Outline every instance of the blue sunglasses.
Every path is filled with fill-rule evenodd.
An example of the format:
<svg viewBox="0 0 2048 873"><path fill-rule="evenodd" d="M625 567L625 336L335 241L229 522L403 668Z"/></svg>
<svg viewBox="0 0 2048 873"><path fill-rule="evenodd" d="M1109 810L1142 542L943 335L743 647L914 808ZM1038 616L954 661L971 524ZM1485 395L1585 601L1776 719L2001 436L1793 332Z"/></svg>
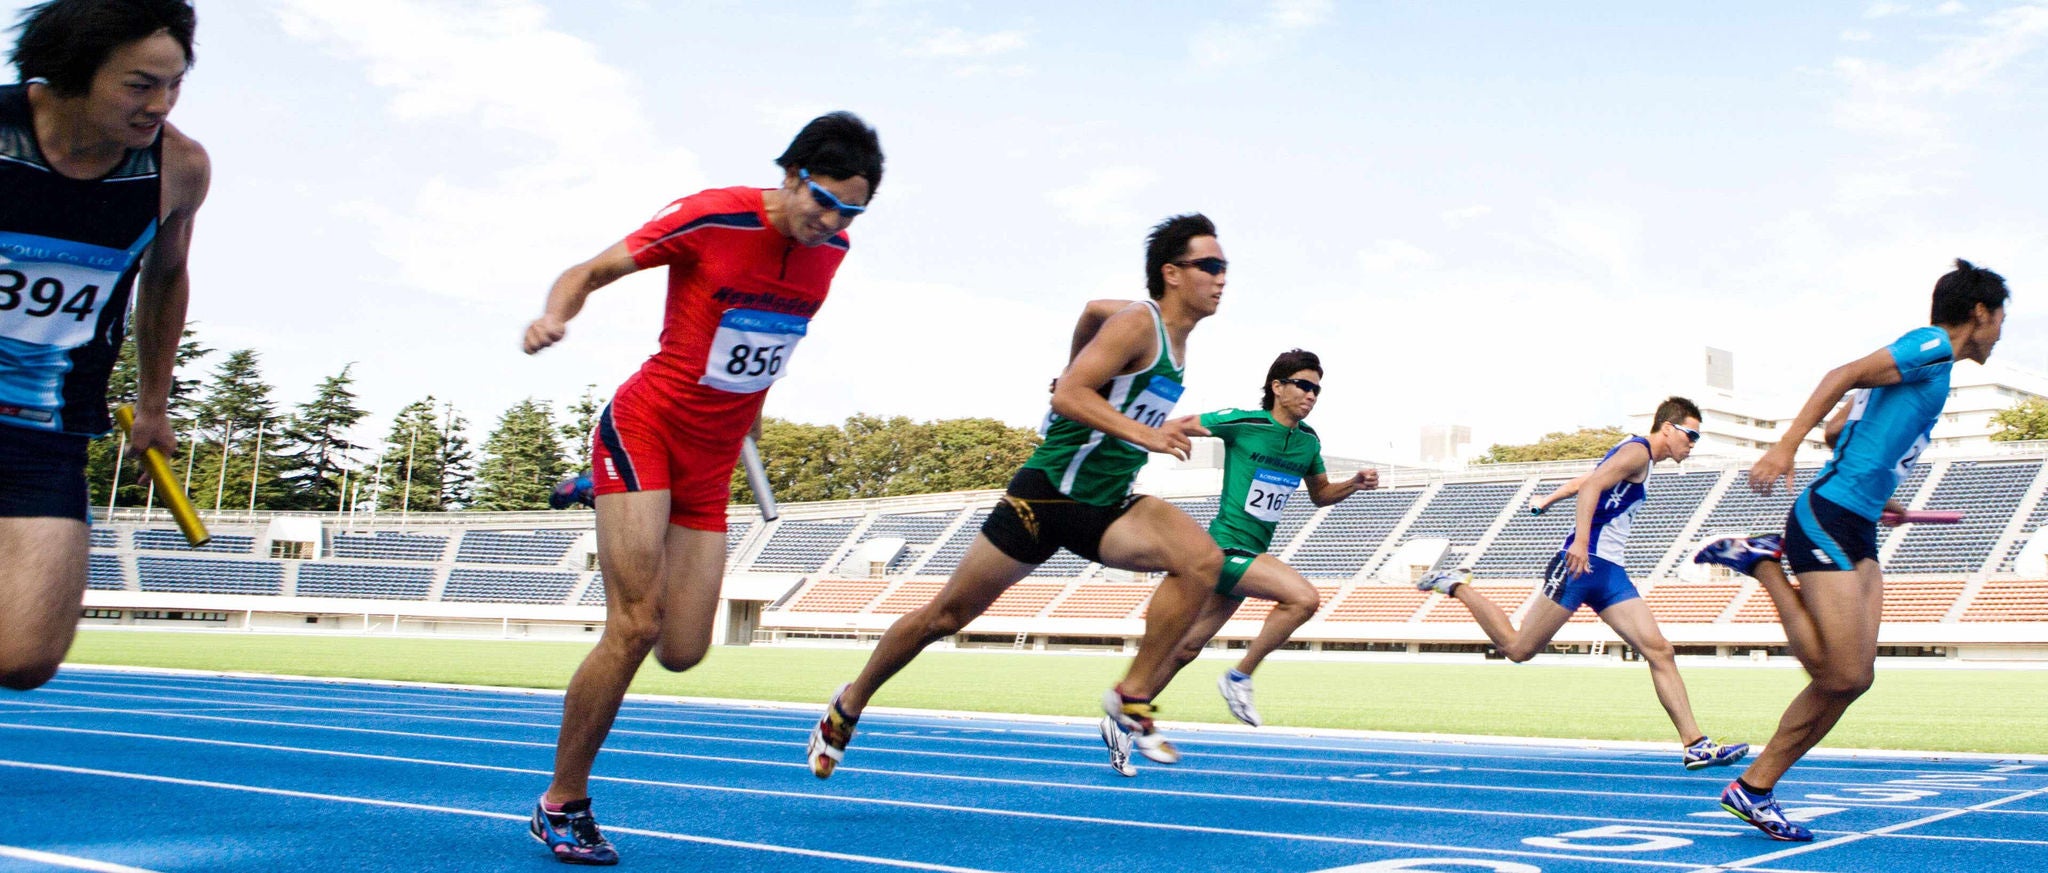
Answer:
<svg viewBox="0 0 2048 873"><path fill-rule="evenodd" d="M836 211L842 216L850 219L865 213L866 207L846 204L829 191L813 181L808 170L799 168L799 178L806 183L814 200L823 208Z"/></svg>

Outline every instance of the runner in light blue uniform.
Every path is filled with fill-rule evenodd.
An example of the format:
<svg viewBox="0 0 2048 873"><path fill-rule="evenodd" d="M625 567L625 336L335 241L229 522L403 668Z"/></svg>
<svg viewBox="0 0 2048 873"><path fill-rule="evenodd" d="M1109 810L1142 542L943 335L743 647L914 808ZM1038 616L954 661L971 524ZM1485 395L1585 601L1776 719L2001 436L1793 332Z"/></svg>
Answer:
<svg viewBox="0 0 2048 873"><path fill-rule="evenodd" d="M1722 807L1778 840L1809 841L1813 832L1785 818L1771 792L1782 775L1829 732L1851 704L1872 684L1882 608L1883 582L1876 549L1876 528L1884 511L1902 509L1889 498L1926 446L1947 398L1950 368L1957 359L1984 363L2001 336L2008 293L2003 277L1960 260L1936 283L1929 326L1912 330L1884 348L1828 372L1781 438L1750 470L1751 488L1768 494L1782 478L1790 488L1796 450L1809 431L1852 390L1862 389L1849 405L1834 441L1836 455L1792 505L1784 536L1728 537L1708 544L1694 560L1725 565L1758 578L1778 610L1791 650L1810 674L1810 684L1791 702L1766 750L1721 796ZM1800 579L1800 589L1791 589L1780 555Z"/></svg>
<svg viewBox="0 0 2048 873"><path fill-rule="evenodd" d="M1576 497L1576 526L1546 570L1541 592L1518 631L1507 612L1469 584L1471 571L1464 568L1433 573L1418 581L1417 588L1433 590L1462 602L1505 658L1523 663L1542 651L1581 605L1589 606L1622 640L1641 654L1652 674L1654 688L1682 743L1682 766L1692 769L1732 764L1748 753L1747 744L1717 744L1698 727L1674 653L1622 564L1633 516L1646 495L1646 483L1653 465L1662 460L1684 461L1699 438L1700 409L1686 398L1670 397L1657 407L1650 436L1631 436L1608 451L1594 470L1531 502L1536 514L1567 497Z"/></svg>

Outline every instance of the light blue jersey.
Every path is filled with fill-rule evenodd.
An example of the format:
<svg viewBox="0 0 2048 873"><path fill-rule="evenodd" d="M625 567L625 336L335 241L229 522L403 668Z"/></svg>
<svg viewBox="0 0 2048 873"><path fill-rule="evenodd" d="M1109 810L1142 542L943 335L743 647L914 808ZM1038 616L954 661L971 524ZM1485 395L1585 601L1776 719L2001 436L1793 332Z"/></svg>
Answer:
<svg viewBox="0 0 2048 873"><path fill-rule="evenodd" d="M1588 555L1600 557L1618 566L1622 565L1628 535L1635 510L1646 496L1646 482L1630 482L1625 478L1605 491L1596 503L1590 531L1592 543ZM1608 451L1602 459L1602 464L1623 448L1631 444L1640 444L1648 451L1650 447L1647 438L1632 435ZM1564 549L1569 550L1577 539L1575 530L1565 541Z"/></svg>
<svg viewBox="0 0 2048 873"><path fill-rule="evenodd" d="M1948 395L1954 353L1946 330L1935 325L1911 330L1888 347L1903 380L1898 384L1867 389L1855 399L1847 424L1837 438L1835 452L1810 489L1823 498L1866 519L1876 520L1885 504L1927 445Z"/></svg>

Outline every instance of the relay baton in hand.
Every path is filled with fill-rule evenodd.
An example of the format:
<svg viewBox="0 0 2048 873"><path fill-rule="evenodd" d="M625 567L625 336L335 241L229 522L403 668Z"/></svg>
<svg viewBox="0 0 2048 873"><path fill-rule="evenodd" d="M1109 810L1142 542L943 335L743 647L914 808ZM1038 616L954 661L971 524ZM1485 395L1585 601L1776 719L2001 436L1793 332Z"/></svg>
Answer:
<svg viewBox="0 0 2048 873"><path fill-rule="evenodd" d="M741 454L749 486L753 493L763 521L775 521L779 515L777 505L768 481L766 470L760 455L757 443L753 436L749 435L744 439Z"/></svg>
<svg viewBox="0 0 2048 873"><path fill-rule="evenodd" d="M151 478L164 493L167 505L178 526L192 548L203 547L210 542L210 535L162 451L150 446L142 453L142 462ZM124 433L132 433L134 419L131 407L124 405L114 409L115 420Z"/></svg>
<svg viewBox="0 0 2048 873"><path fill-rule="evenodd" d="M1913 523L1954 524L1962 521L1963 513L1959 511L1908 510L1904 512L1883 512L1880 520L1889 525Z"/></svg>

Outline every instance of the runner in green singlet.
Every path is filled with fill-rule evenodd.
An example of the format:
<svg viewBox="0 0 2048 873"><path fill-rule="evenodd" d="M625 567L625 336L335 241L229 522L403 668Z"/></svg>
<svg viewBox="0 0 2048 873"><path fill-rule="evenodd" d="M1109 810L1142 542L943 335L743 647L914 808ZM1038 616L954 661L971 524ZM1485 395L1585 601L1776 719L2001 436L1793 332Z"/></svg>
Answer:
<svg viewBox="0 0 2048 873"><path fill-rule="evenodd" d="M1231 409L1203 414L1199 423L1226 444L1226 456L1219 510L1208 530L1226 556L1219 580L1195 622L1165 665L1157 684L1162 691L1177 672L1195 659L1248 596L1277 603L1237 665L1218 679L1218 688L1234 717L1257 728L1262 722L1253 704L1251 675L1265 657L1284 642L1320 608L1320 592L1299 573L1275 556L1266 553L1287 502L1305 482L1308 498L1317 506L1327 506L1378 486L1378 471L1366 469L1335 483L1327 477L1317 433L1303 421L1318 402L1323 373L1317 355L1296 348L1280 355L1269 368L1260 410Z"/></svg>
<svg viewBox="0 0 2048 873"><path fill-rule="evenodd" d="M1122 684L1105 695L1104 739L1123 750L1118 770L1132 776L1127 751L1152 731L1151 687L1173 647L1186 633L1221 570L1222 553L1193 520L1168 502L1130 494L1130 486L1149 451L1187 458L1192 436L1206 435L1193 416L1170 418L1181 389L1187 338L1197 323L1216 312L1226 281L1227 264L1209 218L1192 214L1171 217L1153 228L1146 249L1147 302L1106 306L1091 303L1076 330L1078 350L1056 384L1045 441L1015 476L971 547L933 600L901 618L886 631L859 676L836 694L810 736L807 756L814 775L827 779L842 759L857 720L874 693L930 643L955 633L1062 547L1106 567L1167 574L1152 599L1140 650ZM1140 747L1157 760L1178 757L1171 745L1155 739Z"/></svg>

